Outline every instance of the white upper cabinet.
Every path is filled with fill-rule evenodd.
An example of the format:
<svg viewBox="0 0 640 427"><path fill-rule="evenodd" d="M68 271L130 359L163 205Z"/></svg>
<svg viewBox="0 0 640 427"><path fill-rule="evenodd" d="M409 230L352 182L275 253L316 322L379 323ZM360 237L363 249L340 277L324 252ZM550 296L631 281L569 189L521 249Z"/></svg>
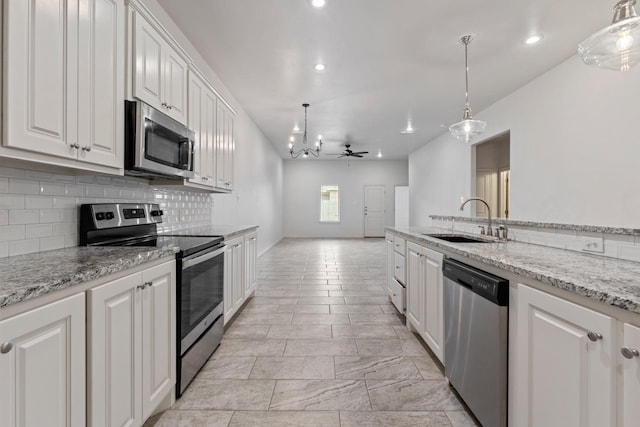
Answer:
<svg viewBox="0 0 640 427"><path fill-rule="evenodd" d="M188 67L186 61L166 42L158 31L139 13L134 13L134 27L133 42L134 50L133 59L134 63L133 80L133 96L143 101L178 121L187 124L187 73Z"/></svg>
<svg viewBox="0 0 640 427"><path fill-rule="evenodd" d="M123 158L125 12L123 0L80 0L70 1L58 0L36 1L5 1L5 34L4 71L5 75L4 146L33 152L32 157L12 153L11 157L85 169L100 169L82 165L87 163L121 169ZM55 156L60 160L39 156L43 155Z"/></svg>
<svg viewBox="0 0 640 427"><path fill-rule="evenodd" d="M234 117L232 112L226 106L223 102L217 102L216 123L215 166L216 188L229 191L233 190L233 166L235 146L235 140Z"/></svg>

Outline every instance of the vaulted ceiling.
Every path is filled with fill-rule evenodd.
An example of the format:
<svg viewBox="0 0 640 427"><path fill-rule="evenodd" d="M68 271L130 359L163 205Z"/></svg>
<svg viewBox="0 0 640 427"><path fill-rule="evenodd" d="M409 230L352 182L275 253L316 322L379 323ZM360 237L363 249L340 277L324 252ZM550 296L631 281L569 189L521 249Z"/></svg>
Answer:
<svg viewBox="0 0 640 427"><path fill-rule="evenodd" d="M464 49L459 40L463 34L472 34L474 39L469 47L469 76L471 109L476 113L573 55L580 41L610 22L614 0L328 0L324 8L314 8L308 0L158 0L285 159L289 157L287 145L294 126L304 127L303 101L309 103L309 142L321 134L325 143L322 158L336 158L325 154L342 152L344 143L351 143L354 151L369 151L372 159L380 149L385 158L406 158L410 152L447 130L447 126L461 119L464 103ZM544 37L536 45L525 45L524 40L536 32ZM414 134L400 134L410 123L415 130ZM313 69L316 63L326 64L326 70L320 72Z"/></svg>

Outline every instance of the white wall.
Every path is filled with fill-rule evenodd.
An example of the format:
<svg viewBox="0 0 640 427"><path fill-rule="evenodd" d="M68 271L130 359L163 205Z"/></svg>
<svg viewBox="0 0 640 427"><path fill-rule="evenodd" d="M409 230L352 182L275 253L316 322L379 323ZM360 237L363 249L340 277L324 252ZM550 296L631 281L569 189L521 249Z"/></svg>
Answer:
<svg viewBox="0 0 640 427"><path fill-rule="evenodd" d="M283 237L282 220L282 208L283 194L282 190L283 160L278 155L270 142L245 111L214 72L163 9L155 0L141 0L188 53L196 65L211 82L219 93L231 104L238 113L235 124L236 140L236 151L234 161L234 193L230 195L213 195L213 223L235 225L259 225L258 251L260 254L278 242Z"/></svg>
<svg viewBox="0 0 640 427"><path fill-rule="evenodd" d="M302 159L284 161L284 236L289 237L364 237L364 185L385 185L385 193L386 225L394 225L394 186L399 185L407 185L408 179L407 161L401 160L334 160L311 161ZM320 185L336 185L340 187L341 220L339 224L323 224L319 223L320 203Z"/></svg>
<svg viewBox="0 0 640 427"><path fill-rule="evenodd" d="M623 74L587 67L575 55L475 116L488 123L485 139L510 129L511 169L511 218L515 219L637 228L640 204L639 177L640 142L637 135L638 107L637 95L640 91L640 67ZM471 196L471 147L456 140L448 134L443 134L411 154L409 158L409 182L411 189L411 225L429 225L428 214L459 215L460 196Z"/></svg>

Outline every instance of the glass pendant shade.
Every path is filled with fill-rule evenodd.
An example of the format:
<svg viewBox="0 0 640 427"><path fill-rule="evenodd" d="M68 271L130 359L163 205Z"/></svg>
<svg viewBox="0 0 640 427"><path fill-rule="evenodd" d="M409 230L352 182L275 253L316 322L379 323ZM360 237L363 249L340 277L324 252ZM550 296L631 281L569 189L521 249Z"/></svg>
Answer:
<svg viewBox="0 0 640 427"><path fill-rule="evenodd" d="M473 119L471 110L469 106L468 71L468 56L467 49L472 39L470 35L466 35L461 38L461 43L465 45L465 81L466 87L465 95L466 99L464 112L462 121L461 121L449 126L450 133L459 140L465 142L469 142L484 131L486 127L486 123L482 121Z"/></svg>
<svg viewBox="0 0 640 427"><path fill-rule="evenodd" d="M635 0L621 0L614 6L614 17L611 25L595 33L578 45L578 52L586 64L616 71L626 71L640 61L640 19L635 10Z"/></svg>
<svg viewBox="0 0 640 427"><path fill-rule="evenodd" d="M465 142L470 142L475 137L484 132L486 126L486 122L472 119L471 110L466 105L463 120L452 125L449 128L450 133L459 140Z"/></svg>

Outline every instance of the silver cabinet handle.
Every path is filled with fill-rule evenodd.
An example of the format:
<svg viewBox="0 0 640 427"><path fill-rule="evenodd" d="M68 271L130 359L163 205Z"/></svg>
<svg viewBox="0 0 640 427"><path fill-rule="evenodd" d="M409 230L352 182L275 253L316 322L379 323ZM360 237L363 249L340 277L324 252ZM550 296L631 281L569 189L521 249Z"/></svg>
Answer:
<svg viewBox="0 0 640 427"><path fill-rule="evenodd" d="M396 269L400 269L400 266L395 266Z"/></svg>
<svg viewBox="0 0 640 427"><path fill-rule="evenodd" d="M143 290L145 288L145 284L141 284L136 286L138 288L136 289Z"/></svg>
<svg viewBox="0 0 640 427"><path fill-rule="evenodd" d="M595 342L602 339L603 338L602 334L596 332L590 331L587 333L587 337L592 341Z"/></svg>
<svg viewBox="0 0 640 427"><path fill-rule="evenodd" d="M167 105L167 108L170 110L172 110L173 106L171 105Z"/></svg>
<svg viewBox="0 0 640 427"><path fill-rule="evenodd" d="M161 104L161 105L166 108L168 108L168 104L164 102Z"/></svg>
<svg viewBox="0 0 640 427"><path fill-rule="evenodd" d="M149 287L150 287L154 284L151 282L145 282L143 285L144 288Z"/></svg>
<svg viewBox="0 0 640 427"><path fill-rule="evenodd" d="M12 350L13 346L14 345L10 342L5 342L0 345L0 353L2 354L6 354Z"/></svg>
<svg viewBox="0 0 640 427"><path fill-rule="evenodd" d="M81 150L89 152L91 151L91 147L89 146L85 146L81 148L83 149Z"/></svg>
<svg viewBox="0 0 640 427"><path fill-rule="evenodd" d="M628 359L632 359L634 357L638 357L640 356L640 352L636 349L633 349L625 346L620 349L622 356Z"/></svg>
<svg viewBox="0 0 640 427"><path fill-rule="evenodd" d="M71 148L80 149L80 145L77 143L72 143L74 144L70 144L70 146Z"/></svg>
<svg viewBox="0 0 640 427"><path fill-rule="evenodd" d="M395 297L398 295L394 293L392 295Z"/></svg>

